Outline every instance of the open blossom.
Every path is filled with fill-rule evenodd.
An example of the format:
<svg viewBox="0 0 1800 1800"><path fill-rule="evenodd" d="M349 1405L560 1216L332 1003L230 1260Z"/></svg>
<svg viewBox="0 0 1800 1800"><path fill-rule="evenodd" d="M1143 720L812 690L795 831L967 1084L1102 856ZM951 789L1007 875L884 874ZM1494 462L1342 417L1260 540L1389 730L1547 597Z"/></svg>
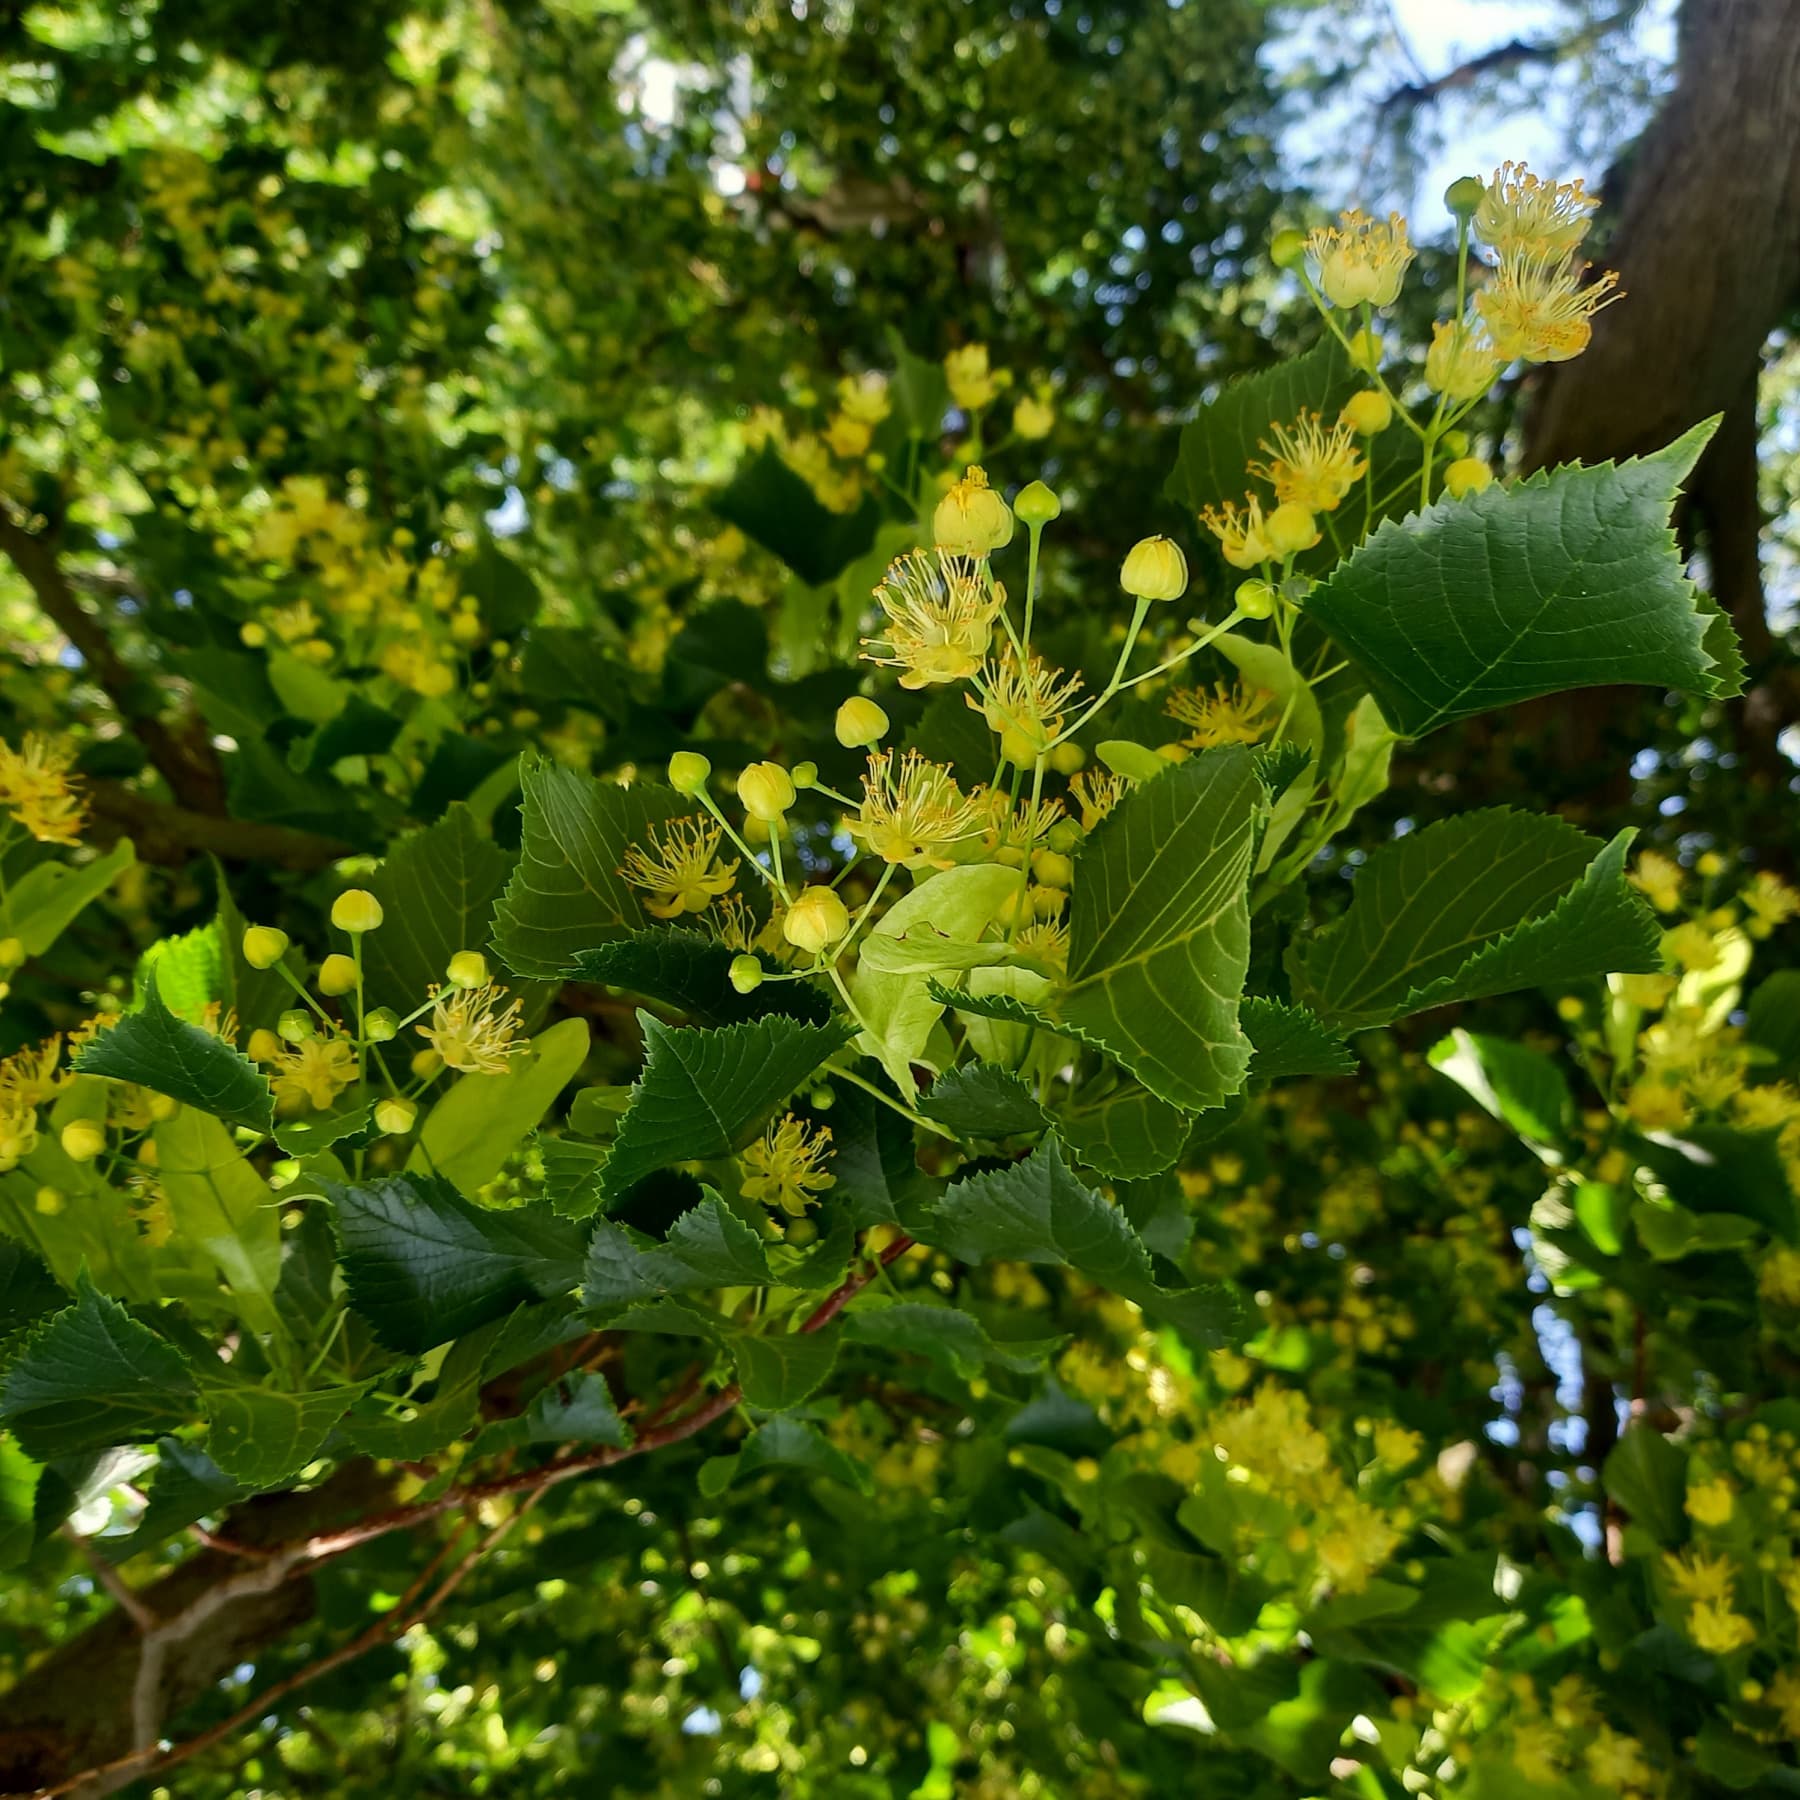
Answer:
<svg viewBox="0 0 1800 1800"><path fill-rule="evenodd" d="M768 1128L762 1137L739 1155L744 1196L797 1218L816 1202L819 1194L835 1184L835 1178L825 1167L832 1135L829 1128L805 1124L790 1113Z"/></svg>
<svg viewBox="0 0 1800 1800"><path fill-rule="evenodd" d="M1600 198L1585 192L1583 180L1555 184L1531 173L1525 164L1507 161L1496 170L1475 213L1472 224L1476 237L1502 255L1517 251L1534 252L1560 258L1575 250L1587 233Z"/></svg>
<svg viewBox="0 0 1800 1800"><path fill-rule="evenodd" d="M1247 495L1243 509L1229 501L1219 507L1207 506L1200 514L1201 524L1219 540L1221 552L1226 562L1239 569L1248 570L1279 558L1269 536L1260 501L1253 495Z"/></svg>
<svg viewBox="0 0 1800 1800"><path fill-rule="evenodd" d="M329 1109L339 1094L358 1079L354 1048L344 1037L322 1032L293 1045L285 1046L275 1055L270 1073L277 1110L288 1115L309 1110L324 1111Z"/></svg>
<svg viewBox="0 0 1800 1800"><path fill-rule="evenodd" d="M989 404L999 390L999 384L990 368L988 351L985 345L976 344L958 347L945 356L943 366L952 402L965 411L977 411Z"/></svg>
<svg viewBox="0 0 1800 1800"><path fill-rule="evenodd" d="M908 752L895 770L891 751L872 754L863 781L863 799L859 813L849 826L870 852L888 862L914 868L951 866L947 851L957 842L979 835L989 822L984 796L965 796L946 767L928 762L916 752Z"/></svg>
<svg viewBox="0 0 1800 1800"><path fill-rule="evenodd" d="M912 689L966 678L976 672L987 653L994 623L1005 601L1005 588L985 580L979 563L970 557L941 550L913 552L891 564L874 594L887 619L886 637L864 640L866 659L901 669L900 685Z"/></svg>
<svg viewBox="0 0 1800 1800"><path fill-rule="evenodd" d="M1592 337L1592 315L1621 296L1616 272L1608 271L1584 285L1585 267L1568 258L1557 261L1541 253L1520 251L1504 256L1492 282L1476 296L1476 306L1487 327L1498 355L1506 361L1561 362L1582 353Z"/></svg>
<svg viewBox="0 0 1800 1800"><path fill-rule="evenodd" d="M77 844L86 811L69 773L76 755L72 744L37 733L26 733L18 750L0 739L0 805L38 841L68 845Z"/></svg>
<svg viewBox="0 0 1800 1800"><path fill-rule="evenodd" d="M1043 753L1062 730L1064 711L1082 686L1079 675L1068 677L1033 653L1024 666L1010 646L1000 660L986 670L986 694L979 702L970 695L966 703L982 713L989 729L1001 737L1003 750L1021 752L1014 760L1028 761Z"/></svg>
<svg viewBox="0 0 1800 1800"><path fill-rule="evenodd" d="M1202 750L1226 745L1258 743L1271 731L1276 721L1274 695L1266 690L1248 689L1242 683L1229 687L1218 683L1210 693L1204 688L1176 690L1164 701L1167 714L1189 728L1184 744Z"/></svg>
<svg viewBox="0 0 1800 1800"><path fill-rule="evenodd" d="M738 865L735 859L721 866L714 861L723 833L717 822L689 816L652 829L648 847L632 847L620 871L630 884L646 891L645 908L653 917L670 920L685 912L704 913L714 899L731 891Z"/></svg>
<svg viewBox="0 0 1800 1800"><path fill-rule="evenodd" d="M1270 482L1280 503L1295 503L1311 511L1335 511L1368 465L1356 449L1354 426L1342 419L1327 430L1318 412L1301 411L1292 426L1272 425L1270 439L1261 440L1260 446L1271 460L1249 464L1250 472Z"/></svg>
<svg viewBox="0 0 1800 1800"><path fill-rule="evenodd" d="M466 1074L504 1073L511 1059L528 1048L518 1034L523 1004L516 999L502 1006L505 990L490 982L471 989L431 990L436 1003L428 1021L417 1028L448 1067Z"/></svg>
<svg viewBox="0 0 1800 1800"><path fill-rule="evenodd" d="M1339 226L1318 228L1308 236L1307 247L1317 267L1319 287L1334 307L1352 308L1365 304L1380 307L1391 305L1398 297L1406 268L1415 255L1409 240L1406 222L1400 214L1392 213L1382 222L1354 208L1341 214Z"/></svg>

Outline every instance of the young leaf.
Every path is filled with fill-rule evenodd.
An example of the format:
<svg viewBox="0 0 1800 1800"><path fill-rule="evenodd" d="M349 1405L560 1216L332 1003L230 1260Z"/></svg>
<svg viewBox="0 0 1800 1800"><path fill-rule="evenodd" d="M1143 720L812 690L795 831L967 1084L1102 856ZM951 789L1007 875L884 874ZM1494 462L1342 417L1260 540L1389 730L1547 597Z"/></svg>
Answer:
<svg viewBox="0 0 1800 1800"><path fill-rule="evenodd" d="M1040 1130L1048 1123L1048 1116L1023 1080L1011 1071L992 1064L976 1063L952 1069L937 1078L920 1099L919 1111L961 1137L999 1138Z"/></svg>
<svg viewBox="0 0 1800 1800"><path fill-rule="evenodd" d="M1727 650L1708 641L1715 627L1683 570L1669 521L1677 492L1713 432L1707 421L1656 454L1622 463L1541 471L1515 487L1496 486L1461 501L1443 499L1413 519L1386 522L1308 598L1307 607L1361 672L1397 733L1415 738L1457 719L1540 695L1596 685L1643 683L1717 697L1736 691Z"/></svg>
<svg viewBox="0 0 1800 1800"><path fill-rule="evenodd" d="M0 1422L9 1426L28 1455L41 1462L147 1439L189 1419L196 1393L188 1363L180 1353L83 1278L74 1304L34 1327L0 1381Z"/></svg>
<svg viewBox="0 0 1800 1800"><path fill-rule="evenodd" d="M273 1097L267 1076L245 1056L222 1039L177 1017L162 1003L153 969L145 977L144 1005L84 1045L72 1061L77 1072L145 1086L228 1122L268 1133L273 1121Z"/></svg>
<svg viewBox="0 0 1800 1800"><path fill-rule="evenodd" d="M0 914L7 935L18 938L26 956L42 956L90 902L98 898L135 859L132 840L122 838L110 852L80 866L49 858L35 865L14 883Z"/></svg>
<svg viewBox="0 0 1800 1800"><path fill-rule="evenodd" d="M741 1149L755 1137L772 1111L828 1057L853 1037L855 1029L839 1022L813 1026L776 1016L718 1029L669 1029L644 1012L639 1015L648 1048L644 1067L604 1171L607 1192L616 1196L647 1175L674 1162L721 1157Z"/></svg>
<svg viewBox="0 0 1800 1800"><path fill-rule="evenodd" d="M9 1438L0 1437L0 1571L15 1568L28 1558L36 1542L36 1497L42 1469Z"/></svg>
<svg viewBox="0 0 1800 1800"><path fill-rule="evenodd" d="M1457 1029L1432 1047L1428 1058L1432 1066L1454 1081L1480 1105L1533 1146L1549 1148L1562 1142L1574 1118L1574 1101L1563 1072L1551 1058L1524 1045Z"/></svg>
<svg viewBox="0 0 1800 1800"><path fill-rule="evenodd" d="M727 977L736 953L728 946L697 931L673 927L640 930L581 954L571 969L572 979L606 985L676 1008L699 1026L725 1026L776 1012L808 1023L823 1023L830 1015L830 1001L814 987L793 981L766 983L746 995L737 993ZM782 972L773 958L759 957L767 973Z"/></svg>
<svg viewBox="0 0 1800 1800"><path fill-rule="evenodd" d="M389 1348L418 1353L506 1316L518 1304L568 1293L580 1278L582 1243L579 1229L536 1208L492 1212L470 1204L443 1178L409 1174L355 1186L328 1184L350 1302Z"/></svg>
<svg viewBox="0 0 1800 1800"><path fill-rule="evenodd" d="M1246 998L1239 1020L1254 1049L1250 1078L1259 1082L1299 1076L1334 1076L1355 1072L1357 1060L1342 1039L1304 1007L1259 996Z"/></svg>
<svg viewBox="0 0 1800 1800"><path fill-rule="evenodd" d="M1189 1112L1217 1105L1243 1085L1251 1051L1237 1021L1250 948L1246 887L1257 820L1265 803L1251 757L1237 749L1201 753L1130 794L1094 833L1080 853L1072 907L1068 987L1058 1012L1079 1035L1103 1045L1155 1095Z"/></svg>
<svg viewBox="0 0 1800 1800"><path fill-rule="evenodd" d="M1007 1260L1068 1266L1168 1322L1203 1347L1216 1347L1236 1340L1246 1320L1243 1304L1234 1292L1220 1285L1170 1290L1155 1283L1148 1252L1124 1213L1084 1186L1070 1171L1052 1134L1023 1161L952 1183L937 1209L928 1240L963 1262Z"/></svg>
<svg viewBox="0 0 1800 1800"><path fill-rule="evenodd" d="M641 894L619 872L631 846L645 842L652 825L699 811L698 803L654 783L606 784L542 757L521 763L524 823L521 857L494 914L493 946L500 959L518 975L546 979L561 978L573 969L584 951L641 928L646 923Z"/></svg>
<svg viewBox="0 0 1800 1800"><path fill-rule="evenodd" d="M1317 936L1300 956L1297 974L1304 1001L1338 1032L1362 1029L1426 1007L1615 971L1655 971L1661 967L1660 936L1652 913L1623 880L1628 832L1603 845L1556 817L1493 808L1452 818L1382 847L1359 872L1348 912Z"/></svg>
<svg viewBox="0 0 1800 1800"><path fill-rule="evenodd" d="M772 1332L763 1335L737 1334L730 1341L745 1401L768 1411L784 1411L804 1401L828 1380L837 1359L840 1327L832 1326L813 1333Z"/></svg>

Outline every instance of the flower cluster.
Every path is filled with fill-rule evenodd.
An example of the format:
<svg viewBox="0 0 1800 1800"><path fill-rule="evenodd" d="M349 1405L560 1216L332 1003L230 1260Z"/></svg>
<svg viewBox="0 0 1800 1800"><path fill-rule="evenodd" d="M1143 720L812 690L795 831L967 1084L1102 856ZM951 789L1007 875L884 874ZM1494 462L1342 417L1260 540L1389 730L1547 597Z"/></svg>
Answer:
<svg viewBox="0 0 1800 1800"><path fill-rule="evenodd" d="M34 840L71 847L79 842L85 819L85 806L71 774L75 756L74 744L28 732L17 748L0 739L0 805Z"/></svg>

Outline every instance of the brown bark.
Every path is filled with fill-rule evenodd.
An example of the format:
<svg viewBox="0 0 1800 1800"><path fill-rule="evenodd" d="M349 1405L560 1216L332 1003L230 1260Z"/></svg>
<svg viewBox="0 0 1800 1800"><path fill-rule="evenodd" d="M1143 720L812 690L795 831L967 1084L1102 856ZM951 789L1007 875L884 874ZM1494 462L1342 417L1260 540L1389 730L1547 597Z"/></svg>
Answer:
<svg viewBox="0 0 1800 1800"><path fill-rule="evenodd" d="M90 837L105 845L129 835L140 861L178 867L197 854L208 853L227 861L260 863L303 872L317 869L350 853L352 847L341 840L273 823L240 820L157 802L114 782L96 780L83 785L94 822Z"/></svg>

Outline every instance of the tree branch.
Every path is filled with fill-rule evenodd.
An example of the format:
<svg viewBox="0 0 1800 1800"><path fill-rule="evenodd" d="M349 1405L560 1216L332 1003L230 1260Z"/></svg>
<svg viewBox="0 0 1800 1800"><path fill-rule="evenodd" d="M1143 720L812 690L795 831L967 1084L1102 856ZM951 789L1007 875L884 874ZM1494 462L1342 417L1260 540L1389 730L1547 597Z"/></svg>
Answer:
<svg viewBox="0 0 1800 1800"><path fill-rule="evenodd" d="M210 853L227 862L258 862L303 872L314 870L351 853L352 846L340 840L278 824L248 821L186 809L142 796L115 782L94 779L83 786L102 841L130 835L141 860L167 866L180 866L197 853Z"/></svg>

